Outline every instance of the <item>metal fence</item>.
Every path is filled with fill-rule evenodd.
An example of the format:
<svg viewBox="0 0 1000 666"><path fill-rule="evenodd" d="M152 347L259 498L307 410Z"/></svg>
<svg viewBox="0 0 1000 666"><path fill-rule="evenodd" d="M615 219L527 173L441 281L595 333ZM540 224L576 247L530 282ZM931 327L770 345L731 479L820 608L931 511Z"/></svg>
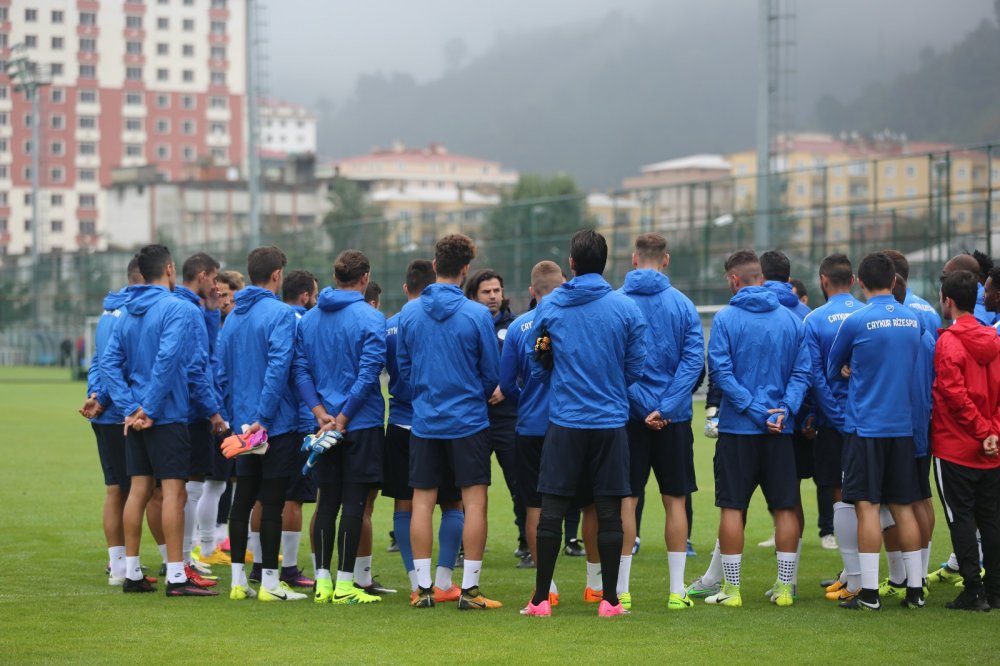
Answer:
<svg viewBox="0 0 1000 666"><path fill-rule="evenodd" d="M393 218L368 219L264 235L263 242L284 248L291 268L309 269L325 284L330 282L332 260L341 249L361 248L373 263L372 277L383 287L382 310L389 314L402 307L405 267L411 259L432 257L435 239L457 231L473 237L480 252L472 268L493 267L505 277L505 291L516 313L525 309L529 300L527 290L531 267L541 259L552 259L567 269L569 238L579 227L594 226L607 238L610 250L606 278L617 287L631 268L631 247L636 234L652 231L664 234L669 242L671 282L703 307L723 303L729 298L722 269L725 257L735 249L753 244L755 177L754 173L705 182L693 182L646 189L511 202L488 208L462 208L445 212L421 209L419 204ZM941 265L953 254L977 248L991 255L1000 238L994 231L1000 218L1000 165L994 145L940 152L872 157L827 165L821 158L795 158L793 153L769 179L779 205L769 212L771 247L784 250L792 261L792 274L806 283L814 306L821 303L816 268L823 255L843 251L856 262L867 252L892 247L906 253L911 263L910 284L916 292L932 298ZM7 258L0 270L0 362L59 363L67 339L74 342L85 333L86 318L100 312L103 295L125 283L125 267L132 253L118 252L43 255L33 271L28 258ZM194 252L207 251L226 267L245 272L246 247L232 242L171 248L178 263Z"/></svg>

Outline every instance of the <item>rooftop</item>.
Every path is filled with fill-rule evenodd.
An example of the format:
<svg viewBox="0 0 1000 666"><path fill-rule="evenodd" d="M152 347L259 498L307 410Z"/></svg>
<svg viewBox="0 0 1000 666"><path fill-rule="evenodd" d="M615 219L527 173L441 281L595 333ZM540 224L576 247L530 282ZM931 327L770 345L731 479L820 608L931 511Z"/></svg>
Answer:
<svg viewBox="0 0 1000 666"><path fill-rule="evenodd" d="M654 173L668 171L695 170L719 170L728 172L732 166L723 156L715 154L697 154L646 165L640 168L640 173Z"/></svg>

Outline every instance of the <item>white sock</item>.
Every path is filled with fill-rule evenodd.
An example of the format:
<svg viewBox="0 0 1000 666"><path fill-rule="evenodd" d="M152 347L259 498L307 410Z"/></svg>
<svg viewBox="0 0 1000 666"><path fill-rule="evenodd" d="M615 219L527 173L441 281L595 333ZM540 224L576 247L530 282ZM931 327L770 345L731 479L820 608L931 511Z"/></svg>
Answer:
<svg viewBox="0 0 1000 666"><path fill-rule="evenodd" d="M167 579L168 583L182 583L186 581L187 577L184 570L185 564L184 562L167 562Z"/></svg>
<svg viewBox="0 0 1000 666"><path fill-rule="evenodd" d="M630 581L630 572L632 560L632 555L624 555L620 557L619 568L619 573L616 592L619 594L629 591Z"/></svg>
<svg viewBox="0 0 1000 666"><path fill-rule="evenodd" d="M167 561L167 547L165 543L163 544L158 544L158 549L161 555L162 561L165 564Z"/></svg>
<svg viewBox="0 0 1000 666"><path fill-rule="evenodd" d="M408 572L407 573L410 582L410 586L411 592L415 592L419 588L418 584L416 571L415 569Z"/></svg>
<svg viewBox="0 0 1000 666"><path fill-rule="evenodd" d="M462 589L467 590L479 585L480 576L483 562L466 559L464 564Z"/></svg>
<svg viewBox="0 0 1000 666"><path fill-rule="evenodd" d="M795 571L797 567L797 554L795 553L776 551L777 564L778 568L778 581L783 584L788 584L792 583L795 577Z"/></svg>
<svg viewBox="0 0 1000 666"><path fill-rule="evenodd" d="M262 563L262 553L260 537L260 532L249 531L248 544L248 548L251 552L254 564L258 564Z"/></svg>
<svg viewBox="0 0 1000 666"><path fill-rule="evenodd" d="M724 554L720 554L721 563L725 582L738 587L740 584L741 568L742 554L728 555Z"/></svg>
<svg viewBox="0 0 1000 666"><path fill-rule="evenodd" d="M227 540L228 536L228 523L217 523L215 530L215 540L217 544L221 544Z"/></svg>
<svg viewBox="0 0 1000 666"><path fill-rule="evenodd" d="M338 570L336 579L338 584L342 582L352 582L354 578L354 572L347 572Z"/></svg>
<svg viewBox="0 0 1000 666"><path fill-rule="evenodd" d="M185 521L184 528L183 550L182 554L184 562L190 562L190 553L194 539L194 535L197 525L197 509L198 503L202 495L203 486L203 482L199 481L190 481L186 482L187 499L184 510L184 517Z"/></svg>
<svg viewBox="0 0 1000 666"><path fill-rule="evenodd" d="M436 569L435 586L445 591L450 590L453 585L453 570L446 567L438 566Z"/></svg>
<svg viewBox="0 0 1000 666"><path fill-rule="evenodd" d="M245 565L241 563L231 563L231 586L240 586L247 587L248 584L245 573Z"/></svg>
<svg viewBox="0 0 1000 666"><path fill-rule="evenodd" d="M879 586L879 562L880 556L879 552L873 553L859 552L861 587L868 590L877 590Z"/></svg>
<svg viewBox="0 0 1000 666"><path fill-rule="evenodd" d="M278 589L280 582L279 569L272 569L262 568L262 587L267 590L272 591Z"/></svg>
<svg viewBox="0 0 1000 666"><path fill-rule="evenodd" d="M371 568L372 556L356 557L356 561L353 574L354 582L363 587L369 587L372 583Z"/></svg>
<svg viewBox="0 0 1000 666"><path fill-rule="evenodd" d="M713 550L709 566L702 578L702 582L707 585L712 585L719 584L723 578L723 567L721 558L720 545L717 539Z"/></svg>
<svg viewBox="0 0 1000 666"><path fill-rule="evenodd" d="M679 594L683 596L685 592L685 569L687 557L686 550L679 552L668 552L669 584L670 594Z"/></svg>
<svg viewBox="0 0 1000 666"><path fill-rule="evenodd" d="M977 528L976 534L979 557L980 564L983 562L983 556L982 543L981 534Z"/></svg>
<svg viewBox="0 0 1000 666"><path fill-rule="evenodd" d="M949 557L947 564L948 568L954 571L959 571L959 564L956 556L954 552L952 552Z"/></svg>
<svg viewBox="0 0 1000 666"><path fill-rule="evenodd" d="M588 561L586 564L587 578L587 587L594 591L603 591L603 582L600 562L592 563Z"/></svg>
<svg viewBox="0 0 1000 666"><path fill-rule="evenodd" d="M901 556L904 565L906 585L909 588L922 588L924 578L922 568L923 562L921 552L917 550L913 551L903 552Z"/></svg>
<svg viewBox="0 0 1000 666"><path fill-rule="evenodd" d="M843 564L843 577L849 591L856 592L861 588L861 567L858 552L858 539L857 516L853 505L837 501L834 505L834 530Z"/></svg>
<svg viewBox="0 0 1000 666"><path fill-rule="evenodd" d="M427 589L432 587L431 566L431 561L430 557L425 559L414 559L414 565L419 587Z"/></svg>
<svg viewBox="0 0 1000 666"><path fill-rule="evenodd" d="M196 511L199 534L199 543L202 555L206 557L214 553L218 542L216 519L218 511L218 503L225 490L225 482L221 481L207 480L202 483L201 497L198 502Z"/></svg>
<svg viewBox="0 0 1000 666"><path fill-rule="evenodd" d="M125 546L113 546L108 549L110 568L110 576L116 578L125 577L127 569L125 555Z"/></svg>
<svg viewBox="0 0 1000 666"><path fill-rule="evenodd" d="M143 574L141 568L140 557L138 556L132 557L126 556L125 561L125 574L130 580L137 581L143 579Z"/></svg>
<svg viewBox="0 0 1000 666"><path fill-rule="evenodd" d="M802 538L800 537L798 541L797 549L795 555L795 561L792 576L791 582L793 586L797 586L797 575L801 556L802 544Z"/></svg>
<svg viewBox="0 0 1000 666"><path fill-rule="evenodd" d="M558 589L554 580L553 578L550 582L550 590L549 588L550 593L558 594Z"/></svg>
<svg viewBox="0 0 1000 666"><path fill-rule="evenodd" d="M315 569L315 576L316 580L325 580L332 581L332 575L330 569Z"/></svg>
<svg viewBox="0 0 1000 666"><path fill-rule="evenodd" d="M922 561L922 569L924 576L922 577L926 578L929 572L929 568L931 548L931 541L928 541L927 546L921 549Z"/></svg>
<svg viewBox="0 0 1000 666"><path fill-rule="evenodd" d="M315 552L311 552L310 557L311 555L312 571L316 572L317 571L316 564L316 557Z"/></svg>
<svg viewBox="0 0 1000 666"><path fill-rule="evenodd" d="M283 567L297 567L299 549L302 533L299 531L282 531L281 540L281 551L283 555Z"/></svg>
<svg viewBox="0 0 1000 666"><path fill-rule="evenodd" d="M907 573L904 565L902 551L886 551L886 557L889 568L889 579L891 583L901 584L905 582Z"/></svg>

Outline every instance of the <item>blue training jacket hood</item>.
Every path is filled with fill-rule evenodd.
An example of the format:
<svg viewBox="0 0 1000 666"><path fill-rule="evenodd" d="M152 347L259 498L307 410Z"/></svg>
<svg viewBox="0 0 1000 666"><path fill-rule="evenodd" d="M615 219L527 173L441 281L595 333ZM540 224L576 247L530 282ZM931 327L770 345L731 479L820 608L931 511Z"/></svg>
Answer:
<svg viewBox="0 0 1000 666"><path fill-rule="evenodd" d="M112 312L119 309L127 303L130 297L131 292L128 287L127 287L117 291L112 291L107 294L103 302L103 306L106 311Z"/></svg>
<svg viewBox="0 0 1000 666"><path fill-rule="evenodd" d="M657 271L645 270L633 270L626 275L622 289L626 293L631 293L645 295L650 295L659 293L671 288L669 278L665 275Z"/></svg>
<svg viewBox="0 0 1000 666"><path fill-rule="evenodd" d="M594 301L613 291L611 287L599 274L593 273L579 276L555 289L547 298L551 299L552 304L562 307L571 307L583 305Z"/></svg>
<svg viewBox="0 0 1000 666"><path fill-rule="evenodd" d="M427 315L440 322L446 320L458 311L467 299L459 287L453 285L439 284L435 283L427 286L423 291L420 298L421 306Z"/></svg>
<svg viewBox="0 0 1000 666"><path fill-rule="evenodd" d="M775 292L763 286L752 286L741 289L730 301L729 305L751 312L765 312L774 310L781 306L779 299Z"/></svg>
<svg viewBox="0 0 1000 666"><path fill-rule="evenodd" d="M358 291L337 289L327 286L320 293L317 300L317 306L324 311L331 312L340 310L349 305L360 300L364 300L364 295Z"/></svg>
<svg viewBox="0 0 1000 666"><path fill-rule="evenodd" d="M267 298L272 298L277 299L277 297L273 292L258 286L248 286L234 294L235 312L242 314L246 314L251 308L255 304L262 299Z"/></svg>
<svg viewBox="0 0 1000 666"><path fill-rule="evenodd" d="M163 298L172 296L172 292L158 285L143 284L135 286L128 299L126 305L128 312L136 316L144 316L153 305Z"/></svg>

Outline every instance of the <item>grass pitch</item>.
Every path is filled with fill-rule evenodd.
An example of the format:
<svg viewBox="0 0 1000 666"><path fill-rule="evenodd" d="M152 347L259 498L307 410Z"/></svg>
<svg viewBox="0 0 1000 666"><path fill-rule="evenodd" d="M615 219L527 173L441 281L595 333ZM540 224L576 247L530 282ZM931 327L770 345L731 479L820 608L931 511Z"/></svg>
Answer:
<svg viewBox="0 0 1000 666"><path fill-rule="evenodd" d="M843 612L824 599L817 582L839 571L839 554L821 549L817 535L814 486L802 484L808 525L803 549L798 602L788 610L774 607L762 597L776 575L773 552L754 545L771 533L770 519L758 494L749 516L743 578L743 609L697 606L683 613L666 611L667 579L662 506L651 481L642 529L642 548L632 567L633 614L604 621L581 598L585 577L584 558L561 557L555 574L563 599L550 620L518 616L533 587L533 570L515 569L516 534L509 501L497 467L491 492L490 532L482 582L485 593L506 603L502 611L458 613L452 604L421 612L408 608L408 583L398 555L385 552L392 511L391 501L380 498L375 507L375 571L383 582L402 590L375 607L316 606L310 601L282 605L212 599L166 599L163 594L127 596L105 584L106 549L101 528L102 480L92 430L76 412L85 394L84 384L69 381L66 370L1 368L0 381L3 465L0 472L0 662L143 663L339 663L594 662L639 663L671 660L720 663L763 661L778 663L922 662L963 663L1000 660L1000 613L972 614L947 611L942 607L958 590L934 587L924 611L906 611L891 604L880 615ZM696 493L693 540L699 556L688 560L687 581L704 572L717 529L711 470L713 443L699 435L703 405L696 404L696 456L700 492ZM940 562L951 549L946 527L939 517L932 563ZM142 561L155 569L160 561L148 532L143 539ZM222 591L228 589L228 572L217 566ZM305 538L299 564L308 565L309 555Z"/></svg>

